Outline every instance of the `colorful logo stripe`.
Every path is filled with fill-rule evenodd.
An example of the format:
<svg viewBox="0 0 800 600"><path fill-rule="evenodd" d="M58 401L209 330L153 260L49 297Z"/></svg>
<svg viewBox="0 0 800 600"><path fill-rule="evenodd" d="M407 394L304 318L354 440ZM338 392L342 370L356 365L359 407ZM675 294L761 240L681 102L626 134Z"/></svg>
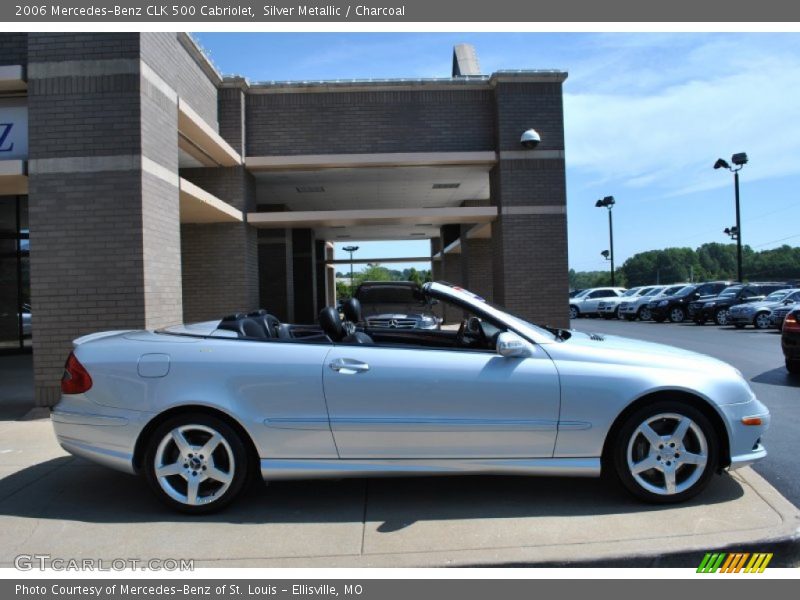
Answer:
<svg viewBox="0 0 800 600"><path fill-rule="evenodd" d="M737 573L741 572L748 573L763 573L773 556L773 553L706 553L696 572L701 573Z"/></svg>

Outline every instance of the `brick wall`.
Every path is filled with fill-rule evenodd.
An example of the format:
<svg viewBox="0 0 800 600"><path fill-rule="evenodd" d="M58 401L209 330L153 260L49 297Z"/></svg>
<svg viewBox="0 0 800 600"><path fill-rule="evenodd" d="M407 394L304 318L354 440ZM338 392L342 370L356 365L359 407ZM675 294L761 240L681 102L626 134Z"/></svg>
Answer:
<svg viewBox="0 0 800 600"><path fill-rule="evenodd" d="M465 288L491 302L493 301L492 247L491 239L468 239L462 235L462 255L461 260L462 272L461 279ZM461 231L465 231L469 227L464 227Z"/></svg>
<svg viewBox="0 0 800 600"><path fill-rule="evenodd" d="M245 123L245 96L243 90L238 87L225 87L218 91L219 134L241 155L244 149Z"/></svg>
<svg viewBox="0 0 800 600"><path fill-rule="evenodd" d="M525 129L534 128L541 136L542 140L538 148L542 150L564 150L563 115L562 88L561 83L534 83L498 82L495 89L497 144L497 150L520 150L520 136Z"/></svg>
<svg viewBox="0 0 800 600"><path fill-rule="evenodd" d="M248 93L246 100L247 122L247 156L389 152L485 151L494 149L493 96L490 90L446 90L442 91L398 91L306 93Z"/></svg>
<svg viewBox="0 0 800 600"><path fill-rule="evenodd" d="M2 33L0 36L0 66L13 65L25 65L27 62L27 33Z"/></svg>
<svg viewBox="0 0 800 600"><path fill-rule="evenodd" d="M179 33L146 32L141 34L141 58L151 68L189 104L213 129L217 130L217 82L211 80L207 74L188 52L178 38Z"/></svg>

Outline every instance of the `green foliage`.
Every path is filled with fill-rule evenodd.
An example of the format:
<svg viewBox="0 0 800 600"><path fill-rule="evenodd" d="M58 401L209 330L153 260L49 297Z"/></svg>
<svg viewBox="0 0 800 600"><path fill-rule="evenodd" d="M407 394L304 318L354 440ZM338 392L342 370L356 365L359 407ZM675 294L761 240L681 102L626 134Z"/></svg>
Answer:
<svg viewBox="0 0 800 600"><path fill-rule="evenodd" d="M420 285L431 280L432 275L430 270L418 270L414 268L408 268L401 271L389 269L376 263L369 263L366 268L353 274L353 289L357 289L360 284L365 281L412 281ZM346 299L350 297L351 291L350 284L346 281L339 280L336 284L336 294L337 300ZM336 274L337 278L347 280L349 279L349 271L347 272L339 272Z"/></svg>

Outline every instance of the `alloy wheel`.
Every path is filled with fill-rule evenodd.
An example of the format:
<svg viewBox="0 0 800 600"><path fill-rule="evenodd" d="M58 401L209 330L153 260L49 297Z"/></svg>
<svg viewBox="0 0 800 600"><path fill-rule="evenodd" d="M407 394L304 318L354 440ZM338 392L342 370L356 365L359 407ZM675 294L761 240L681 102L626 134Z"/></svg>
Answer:
<svg viewBox="0 0 800 600"><path fill-rule="evenodd" d="M639 311L639 319L643 321L651 320L652 316L652 314L649 308L647 307L642 307Z"/></svg>
<svg viewBox="0 0 800 600"><path fill-rule="evenodd" d="M766 329L770 327L770 318L769 313L762 313L757 314L754 321L754 326L758 329Z"/></svg>
<svg viewBox="0 0 800 600"><path fill-rule="evenodd" d="M163 436L155 452L153 467L157 482L163 492L175 501L188 506L199 506L213 502L225 494L233 481L236 467L234 453L228 441L220 433L210 426L199 424L189 424L176 427Z"/></svg>
<svg viewBox="0 0 800 600"><path fill-rule="evenodd" d="M708 441L700 426L688 416L677 413L659 413L646 419L636 427L629 439L626 454L628 469L635 482L645 490L660 496L673 496L687 491L700 480L707 468L709 457L709 446Z"/></svg>
<svg viewBox="0 0 800 600"><path fill-rule="evenodd" d="M717 325L724 326L728 324L729 320L729 313L727 309L718 309L715 314L715 321Z"/></svg>
<svg viewBox="0 0 800 600"><path fill-rule="evenodd" d="M685 313L682 307L673 307L670 312L670 321L674 323L680 323L684 321L685 317Z"/></svg>
<svg viewBox="0 0 800 600"><path fill-rule="evenodd" d="M577 308L573 306L570 306L570 319L577 319L579 314L579 312Z"/></svg>

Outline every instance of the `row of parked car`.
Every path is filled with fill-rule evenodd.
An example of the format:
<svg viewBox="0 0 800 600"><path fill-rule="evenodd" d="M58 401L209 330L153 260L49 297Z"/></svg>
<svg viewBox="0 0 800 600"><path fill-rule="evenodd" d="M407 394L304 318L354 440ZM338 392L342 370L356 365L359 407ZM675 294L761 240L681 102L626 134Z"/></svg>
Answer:
<svg viewBox="0 0 800 600"><path fill-rule="evenodd" d="M800 290L796 284L784 282L754 282L745 284L728 281L711 281L711 282L642 286L629 289L614 287L595 288L571 292L570 297L570 318L597 317L648 321L681 323L690 319L700 326L712 321L718 325L732 325L739 329L751 326L760 329L776 328L782 330L782 345L788 370L794 374L800 371Z"/></svg>

